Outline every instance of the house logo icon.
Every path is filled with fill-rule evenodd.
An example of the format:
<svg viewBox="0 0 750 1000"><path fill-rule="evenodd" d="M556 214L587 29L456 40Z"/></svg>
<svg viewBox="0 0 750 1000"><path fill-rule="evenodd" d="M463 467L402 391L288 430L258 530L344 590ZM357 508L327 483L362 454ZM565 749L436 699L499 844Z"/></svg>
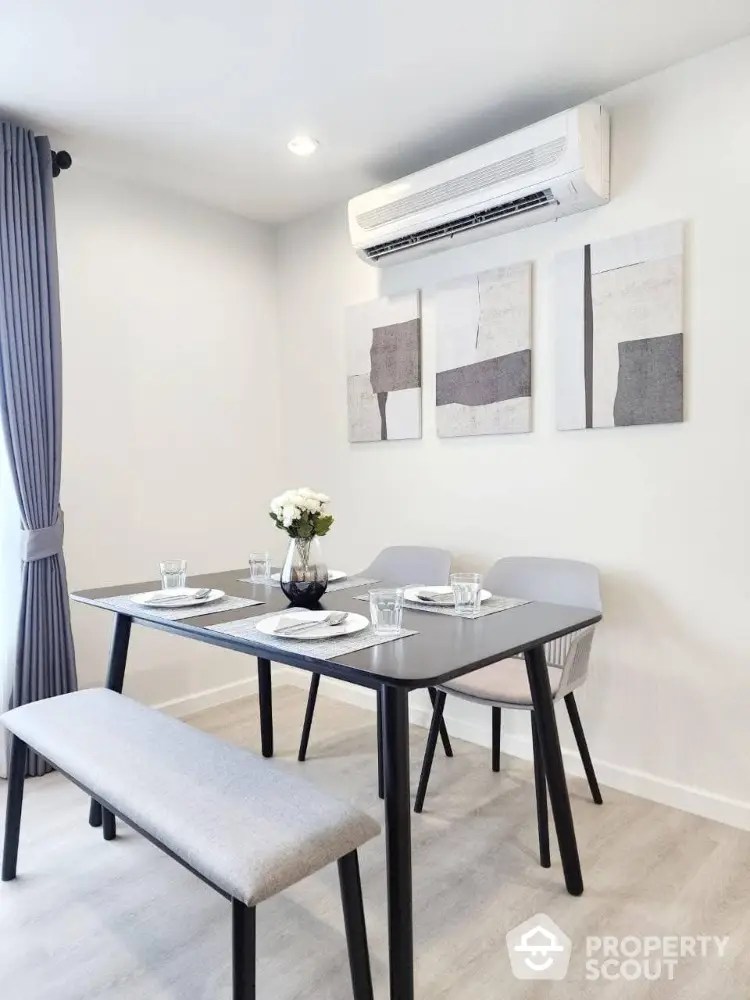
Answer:
<svg viewBox="0 0 750 1000"><path fill-rule="evenodd" d="M546 914L538 914L513 929L505 936L513 973L516 978L523 980L562 980L567 975L572 947L571 941L557 925Z"/></svg>

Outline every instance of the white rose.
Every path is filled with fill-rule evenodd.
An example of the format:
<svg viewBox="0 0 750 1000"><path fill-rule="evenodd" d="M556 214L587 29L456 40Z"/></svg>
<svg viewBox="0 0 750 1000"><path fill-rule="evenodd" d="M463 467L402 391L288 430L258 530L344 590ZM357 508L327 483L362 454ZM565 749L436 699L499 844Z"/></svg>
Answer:
<svg viewBox="0 0 750 1000"><path fill-rule="evenodd" d="M318 493L314 495L321 506L330 502L330 498L326 495L322 493Z"/></svg>
<svg viewBox="0 0 750 1000"><path fill-rule="evenodd" d="M316 493L308 487L303 487L297 490L299 495L310 498L316 498Z"/></svg>
<svg viewBox="0 0 750 1000"><path fill-rule="evenodd" d="M286 528L290 527L294 522L300 518L301 512L298 507L288 504L283 507L283 523Z"/></svg>

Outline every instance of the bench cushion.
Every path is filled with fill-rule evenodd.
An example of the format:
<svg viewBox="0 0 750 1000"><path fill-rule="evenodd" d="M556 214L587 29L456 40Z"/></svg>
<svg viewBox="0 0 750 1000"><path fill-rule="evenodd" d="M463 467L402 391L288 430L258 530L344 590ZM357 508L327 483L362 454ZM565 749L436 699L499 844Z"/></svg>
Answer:
<svg viewBox="0 0 750 1000"><path fill-rule="evenodd" d="M250 906L259 903L354 850L379 833L379 824L366 814L311 785L287 765L262 758L107 689L89 689L36 702L11 710L0 717L3 724L41 755L161 843L224 892Z"/></svg>

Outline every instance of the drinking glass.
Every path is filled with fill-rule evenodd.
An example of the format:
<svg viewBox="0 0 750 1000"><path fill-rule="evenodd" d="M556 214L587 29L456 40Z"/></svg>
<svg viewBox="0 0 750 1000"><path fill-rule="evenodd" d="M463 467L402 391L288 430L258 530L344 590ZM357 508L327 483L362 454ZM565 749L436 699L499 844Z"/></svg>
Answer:
<svg viewBox="0 0 750 1000"><path fill-rule="evenodd" d="M450 581L453 592L455 610L458 615L470 617L476 614L480 607L480 597L482 578L478 573L455 573L450 575Z"/></svg>
<svg viewBox="0 0 750 1000"><path fill-rule="evenodd" d="M404 592L403 588L381 588L370 591L370 605L371 621L377 634L397 634L402 629L402 623Z"/></svg>
<svg viewBox="0 0 750 1000"><path fill-rule="evenodd" d="M160 563L160 569L163 589L180 588L185 587L186 581L186 560L165 560Z"/></svg>
<svg viewBox="0 0 750 1000"><path fill-rule="evenodd" d="M263 552L259 553L251 553L249 557L250 577L251 581L256 582L267 582L271 575L271 561L269 552Z"/></svg>

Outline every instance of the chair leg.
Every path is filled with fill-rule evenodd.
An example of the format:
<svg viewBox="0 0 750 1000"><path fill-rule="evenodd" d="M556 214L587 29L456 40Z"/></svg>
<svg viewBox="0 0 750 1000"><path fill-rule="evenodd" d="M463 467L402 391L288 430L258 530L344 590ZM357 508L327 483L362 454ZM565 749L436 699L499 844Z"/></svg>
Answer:
<svg viewBox="0 0 750 1000"><path fill-rule="evenodd" d="M500 755L501 733L501 721L502 719L501 708L497 706L493 706L492 711L492 770L497 774L500 770Z"/></svg>
<svg viewBox="0 0 750 1000"><path fill-rule="evenodd" d="M232 899L232 938L233 1000L256 1000L256 915L254 907L249 907L240 901Z"/></svg>
<svg viewBox="0 0 750 1000"><path fill-rule="evenodd" d="M377 712L376 716L377 734L377 755L378 777L378 794L380 799L384 800L384 759L383 736L382 688L378 688L377 693Z"/></svg>
<svg viewBox="0 0 750 1000"><path fill-rule="evenodd" d="M441 719L440 732L440 736L444 751L446 757L450 758L453 757L453 751L446 725L444 719ZM434 711L437 692L435 688L429 688L428 691L431 702Z"/></svg>
<svg viewBox="0 0 750 1000"><path fill-rule="evenodd" d="M446 694L442 691L437 691L431 724L428 737L414 808L417 813L422 812L439 733L446 699Z"/></svg>
<svg viewBox="0 0 750 1000"><path fill-rule="evenodd" d="M6 817L2 871L2 881L12 881L16 876L17 862L26 765L27 765L28 747L21 739L14 735L10 739L10 752L6 809Z"/></svg>
<svg viewBox="0 0 750 1000"><path fill-rule="evenodd" d="M593 800L597 804L601 805L603 801L586 740L573 692L565 696L565 702L570 720L589 785Z"/></svg>
<svg viewBox="0 0 750 1000"><path fill-rule="evenodd" d="M316 673L312 673L306 709L298 755L298 761L303 762L306 758L309 740L320 680L320 675Z"/></svg>
<svg viewBox="0 0 750 1000"><path fill-rule="evenodd" d="M353 851L338 860L338 869L354 1000L373 1000L373 990L359 867L357 851Z"/></svg>
<svg viewBox="0 0 750 1000"><path fill-rule="evenodd" d="M549 868L551 864L550 859L548 814L546 782L543 760L534 711L531 713L531 723L537 810L540 862L542 867Z"/></svg>
<svg viewBox="0 0 750 1000"><path fill-rule="evenodd" d="M116 818L112 812L102 807L102 821L103 839L106 841L110 841L116 839Z"/></svg>

